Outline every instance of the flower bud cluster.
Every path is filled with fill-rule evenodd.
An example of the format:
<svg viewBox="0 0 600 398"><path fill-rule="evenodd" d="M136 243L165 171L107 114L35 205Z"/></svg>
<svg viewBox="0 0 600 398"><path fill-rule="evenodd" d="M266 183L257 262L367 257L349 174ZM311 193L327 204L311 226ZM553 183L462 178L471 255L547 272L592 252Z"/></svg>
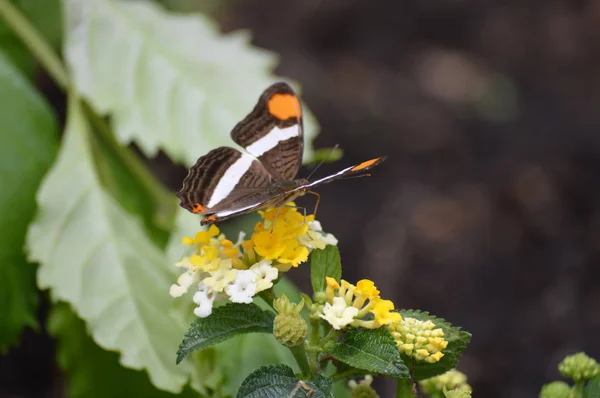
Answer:
<svg viewBox="0 0 600 398"><path fill-rule="evenodd" d="M444 355L441 351L446 348L449 342L444 339L444 333L441 328L437 328L431 320L423 321L413 318L407 317L399 321L389 325L389 330L396 341L399 348L400 352L412 357L419 361L424 361L430 363L438 362Z"/></svg>

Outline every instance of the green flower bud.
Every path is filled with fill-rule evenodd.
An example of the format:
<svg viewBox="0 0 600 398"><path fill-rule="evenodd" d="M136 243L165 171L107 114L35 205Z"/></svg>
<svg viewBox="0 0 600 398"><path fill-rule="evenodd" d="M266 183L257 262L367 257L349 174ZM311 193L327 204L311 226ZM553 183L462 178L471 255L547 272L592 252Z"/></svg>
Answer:
<svg viewBox="0 0 600 398"><path fill-rule="evenodd" d="M327 301L327 297L325 292L316 292L313 297L316 304L325 304Z"/></svg>
<svg viewBox="0 0 600 398"><path fill-rule="evenodd" d="M400 352L412 357L419 361L424 361L430 363L438 362L444 355L441 351L446 348L449 342L444 339L444 333L441 328L437 328L431 320L423 321L408 317L389 325L389 330L396 342Z"/></svg>
<svg viewBox="0 0 600 398"><path fill-rule="evenodd" d="M558 368L562 375L571 379L576 382L593 378L600 373L600 366L594 359L589 357L585 353L581 352L570 356L568 356L560 363Z"/></svg>
<svg viewBox="0 0 600 398"><path fill-rule="evenodd" d="M444 397L447 390L447 394L457 394L460 392L464 393L469 392L473 389L471 387L467 382L467 376L463 373L455 369L453 369L443 374L424 380L420 381L419 385L424 393L434 398L440 397L440 398ZM460 395L449 395L452 397L463 397Z"/></svg>
<svg viewBox="0 0 600 398"><path fill-rule="evenodd" d="M357 383L356 381L352 380L347 384L351 389L351 398L379 398L379 396L376 392L371 386L372 381L373 383L373 377L370 375L366 375L363 381Z"/></svg>
<svg viewBox="0 0 600 398"><path fill-rule="evenodd" d="M273 305L279 314L275 317L274 324L274 335L277 341L282 344L289 347L293 347L303 343L307 337L308 327L305 321L300 315L300 311L302 310L304 303L303 301L299 304L290 303L288 299L285 295L274 301Z"/></svg>
<svg viewBox="0 0 600 398"><path fill-rule="evenodd" d="M550 383L543 386L541 391L538 398L570 398L571 388L567 383L560 381L556 381L551 383Z"/></svg>
<svg viewBox="0 0 600 398"><path fill-rule="evenodd" d="M449 391L444 386L443 393L445 397L446 398L470 398L472 397L470 388L469 390L461 388L457 388Z"/></svg>

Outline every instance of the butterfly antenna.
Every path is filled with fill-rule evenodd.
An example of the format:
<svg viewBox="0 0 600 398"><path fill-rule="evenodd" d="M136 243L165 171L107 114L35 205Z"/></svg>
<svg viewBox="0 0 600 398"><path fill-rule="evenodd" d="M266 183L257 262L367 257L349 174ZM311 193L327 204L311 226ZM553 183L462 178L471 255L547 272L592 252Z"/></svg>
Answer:
<svg viewBox="0 0 600 398"><path fill-rule="evenodd" d="M306 179L306 180L310 180L310 179L315 172L319 169L319 167L327 161L334 151L336 149L339 147L339 144L335 144L331 149L327 155L313 170Z"/></svg>

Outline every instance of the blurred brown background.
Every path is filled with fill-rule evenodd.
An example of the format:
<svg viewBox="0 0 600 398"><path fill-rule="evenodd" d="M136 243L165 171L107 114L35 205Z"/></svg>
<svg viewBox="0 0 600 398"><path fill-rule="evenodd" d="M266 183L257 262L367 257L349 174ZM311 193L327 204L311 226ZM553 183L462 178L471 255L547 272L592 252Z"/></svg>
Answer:
<svg viewBox="0 0 600 398"><path fill-rule="evenodd" d="M277 52L282 56L278 73L298 80L303 85L303 97L323 127L316 147L340 144L346 154L340 163L325 166L317 173L321 175L384 153L389 159L367 179L340 182L323 187L319 217L326 229L338 236L346 280L371 279L400 307L425 309L469 330L474 335L460 365L474 388L474 397L536 397L542 384L560 378L555 367L565 354L581 350L600 359L600 271L598 267L600 238L600 1L551 1L420 0L414 1L353 0L267 1L239 1L235 7L223 10L220 18L226 31L248 27L255 35L254 44ZM391 390L381 391L382 397L392 396Z"/></svg>
<svg viewBox="0 0 600 398"><path fill-rule="evenodd" d="M315 114L323 128L315 147L340 145L346 154L341 161L321 167L318 176L381 154L389 159L375 170L372 178L338 182L321 188L322 199L318 216L327 231L339 237L345 280L371 279L398 307L425 309L473 333L473 339L458 368L467 373L476 397L536 397L542 384L560 377L555 367L565 354L583 350L600 360L600 293L598 260L600 255L600 1L377 0L237 0L208 6L191 0L163 1L172 8L187 9L208 8L220 21L225 32L243 28L252 31L255 45L280 53L281 61L277 73L301 82L303 99ZM15 367L5 380L36 380L40 387L17 396L30 396L56 388L58 373L54 364L50 338L27 331L24 345L2 361L6 365L23 356L40 358L38 362ZM175 191L186 172L161 160L152 163ZM46 87L46 93L60 107L64 100L56 88ZM295 280L308 291L308 272L295 272ZM392 396L391 383L379 382L381 397Z"/></svg>

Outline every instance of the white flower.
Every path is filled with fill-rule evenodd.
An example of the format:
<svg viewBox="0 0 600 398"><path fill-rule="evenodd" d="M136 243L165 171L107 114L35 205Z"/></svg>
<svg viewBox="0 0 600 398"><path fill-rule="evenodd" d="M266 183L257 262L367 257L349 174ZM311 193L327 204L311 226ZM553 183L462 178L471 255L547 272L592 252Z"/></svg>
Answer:
<svg viewBox="0 0 600 398"><path fill-rule="evenodd" d="M191 264L189 257L183 257L180 261L175 264L176 267L183 268L188 268L186 269L191 270L194 268L193 264Z"/></svg>
<svg viewBox="0 0 600 398"><path fill-rule="evenodd" d="M240 246L244 239L246 235L246 234L244 231L240 231L238 235L238 239L236 243L235 242L234 247L236 247Z"/></svg>
<svg viewBox="0 0 600 398"><path fill-rule="evenodd" d="M234 269L232 269L232 263L230 259L225 260L220 260L219 268L214 271L209 271L210 276L203 279L203 283L212 290L216 292L222 292L225 288L228 285L236 279L236 275L237 271Z"/></svg>
<svg viewBox="0 0 600 398"><path fill-rule="evenodd" d="M320 222L315 220L308 223L309 230L314 231L320 232L323 231L322 227Z"/></svg>
<svg viewBox="0 0 600 398"><path fill-rule="evenodd" d="M257 286L255 282L258 277L256 273L250 270L239 270L236 274L235 282L225 288L225 292L230 296L230 301L236 303L251 303L253 298L257 291Z"/></svg>
<svg viewBox="0 0 600 398"><path fill-rule="evenodd" d="M338 240L337 239L333 234L329 233L325 235L324 240L327 245L330 245L335 246L338 244Z"/></svg>
<svg viewBox="0 0 600 398"><path fill-rule="evenodd" d="M278 269L271 266L272 261L270 260L264 259L259 262L251 266L250 269L252 271L257 275L256 284L258 292L271 288L273 286L273 282L278 276Z"/></svg>
<svg viewBox="0 0 600 398"><path fill-rule="evenodd" d="M328 245L337 245L338 242L336 238L331 234L324 235L323 233L314 230L310 230L310 222L309 224L309 229L306 234L300 237L299 240L300 244L310 249L324 249Z"/></svg>
<svg viewBox="0 0 600 398"><path fill-rule="evenodd" d="M203 318L208 316L212 313L213 303L216 296L216 292L211 292L209 288L201 282L199 282L198 287L198 291L194 294L193 299L194 303L198 304L198 307L194 309L194 314L199 317Z"/></svg>
<svg viewBox="0 0 600 398"><path fill-rule="evenodd" d="M348 306L343 297L333 297L333 305L326 303L323 309L323 314L318 315L322 318L326 320L334 329L339 330L352 322L359 311L355 306Z"/></svg>
<svg viewBox="0 0 600 398"><path fill-rule="evenodd" d="M186 271L179 276L176 284L171 285L169 293L172 297L179 297L188 292L191 285L199 280L197 273L192 271Z"/></svg>

